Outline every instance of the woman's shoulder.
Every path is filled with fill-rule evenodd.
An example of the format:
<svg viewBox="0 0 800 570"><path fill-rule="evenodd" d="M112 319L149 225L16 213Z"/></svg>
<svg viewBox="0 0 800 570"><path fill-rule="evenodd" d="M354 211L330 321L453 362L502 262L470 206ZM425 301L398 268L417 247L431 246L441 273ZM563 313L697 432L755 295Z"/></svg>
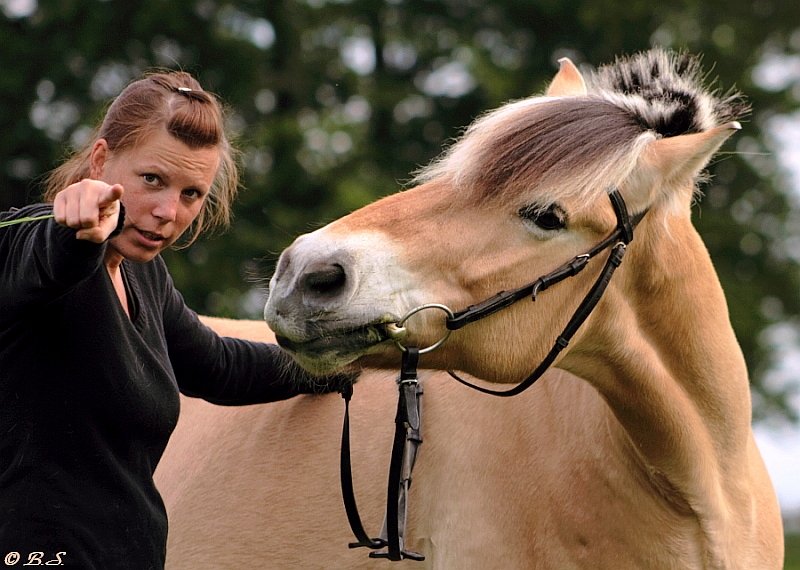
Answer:
<svg viewBox="0 0 800 570"><path fill-rule="evenodd" d="M13 208L0 213L0 242L4 243L13 248L18 256L29 257L38 251L53 252L54 248L61 253L70 256L77 252L79 257L83 255L94 258L98 252L95 244L87 245L91 242L74 243L75 230L57 225L53 219L53 206L49 204L34 204L18 208Z"/></svg>

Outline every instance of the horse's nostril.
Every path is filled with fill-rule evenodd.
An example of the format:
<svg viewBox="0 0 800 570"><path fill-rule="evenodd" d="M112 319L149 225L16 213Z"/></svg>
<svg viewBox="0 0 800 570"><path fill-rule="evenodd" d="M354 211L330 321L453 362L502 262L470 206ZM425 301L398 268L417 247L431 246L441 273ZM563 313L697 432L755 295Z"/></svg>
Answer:
<svg viewBox="0 0 800 570"><path fill-rule="evenodd" d="M329 295L337 293L343 288L346 282L346 275L342 266L338 264L327 264L314 268L310 268L303 279L303 283L304 289L318 295Z"/></svg>

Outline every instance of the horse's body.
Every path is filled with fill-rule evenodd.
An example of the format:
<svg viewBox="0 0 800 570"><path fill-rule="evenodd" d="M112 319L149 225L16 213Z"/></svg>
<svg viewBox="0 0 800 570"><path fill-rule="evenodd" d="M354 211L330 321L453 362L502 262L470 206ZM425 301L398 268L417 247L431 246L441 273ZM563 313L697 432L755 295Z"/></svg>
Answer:
<svg viewBox="0 0 800 570"><path fill-rule="evenodd" d="M658 557L663 552L687 554L701 567L702 552L696 550L701 529L689 509L651 477L594 387L568 373L554 369L523 395L505 401L470 391L442 373L423 371L423 442L413 476L407 547L426 553L426 562L403 561L399 568L488 569L659 568ZM365 549L349 550L346 543L354 540L346 519L339 487L339 447L344 403L338 395L304 396L271 405L223 408L194 399L183 399L182 416L156 476L169 511L168 570L206 568L294 568L326 570L372 568L391 563L369 559ZM366 370L356 386L351 406L352 453L356 495L366 529L379 533L386 502L386 485L397 393L391 372ZM235 336L269 340L266 324L211 321L212 326Z"/></svg>
<svg viewBox="0 0 800 570"><path fill-rule="evenodd" d="M556 362L556 366L521 396L502 400L472 392L439 373L426 373L424 438L411 490L408 547L422 552L429 568L781 568L783 555L782 530L777 500L752 435L748 378L743 357L730 325L725 299L709 257L689 217L695 177L737 125L737 101L702 90L693 62L656 52L615 64L590 77L588 88L577 69L566 61L546 96L509 105L479 120L445 156L422 174L417 187L379 201L300 239L283 254L273 279L265 316L281 342L308 369L328 373L356 360L373 367L396 368L399 357L388 327L425 302L462 308L535 279L590 248L612 232L616 223L607 194L617 187L632 215L647 211L607 292ZM236 568L268 556L262 567L345 568L379 565L343 548L348 533L336 486L336 451L341 409L333 395L195 418L188 409L165 457L159 480L171 515L170 560L174 567L193 567L188 551L209 550L206 567L223 567L235 545ZM601 270L597 259L583 271L537 296L454 332L443 345L421 358L424 367L460 370L499 384L520 381L540 362ZM376 528L382 507L395 395L389 375L370 371L356 386L354 439L356 486L369 528ZM404 345L429 346L443 335L441 313L425 310L409 320Z"/></svg>

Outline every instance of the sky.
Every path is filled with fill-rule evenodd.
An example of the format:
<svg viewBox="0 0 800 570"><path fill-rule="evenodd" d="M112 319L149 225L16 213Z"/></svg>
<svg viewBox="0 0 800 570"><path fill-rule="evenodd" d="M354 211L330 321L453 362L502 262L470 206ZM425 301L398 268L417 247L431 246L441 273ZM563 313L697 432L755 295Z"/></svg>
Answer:
<svg viewBox="0 0 800 570"><path fill-rule="evenodd" d="M787 427L775 430L760 426L756 426L755 431L757 443L766 464L776 490L781 508L784 513L796 513L800 511L800 429Z"/></svg>

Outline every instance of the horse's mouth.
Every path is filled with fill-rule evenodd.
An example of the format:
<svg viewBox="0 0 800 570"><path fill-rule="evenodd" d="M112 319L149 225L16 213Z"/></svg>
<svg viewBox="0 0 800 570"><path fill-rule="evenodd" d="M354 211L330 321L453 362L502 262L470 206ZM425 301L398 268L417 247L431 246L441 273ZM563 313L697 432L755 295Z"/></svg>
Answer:
<svg viewBox="0 0 800 570"><path fill-rule="evenodd" d="M326 358L331 356L358 355L379 344L389 341L398 340L405 334L405 330L400 328L393 322L378 322L358 327L351 327L327 331L313 338L299 341L290 339L284 336L276 335L276 342L287 352L309 358Z"/></svg>

